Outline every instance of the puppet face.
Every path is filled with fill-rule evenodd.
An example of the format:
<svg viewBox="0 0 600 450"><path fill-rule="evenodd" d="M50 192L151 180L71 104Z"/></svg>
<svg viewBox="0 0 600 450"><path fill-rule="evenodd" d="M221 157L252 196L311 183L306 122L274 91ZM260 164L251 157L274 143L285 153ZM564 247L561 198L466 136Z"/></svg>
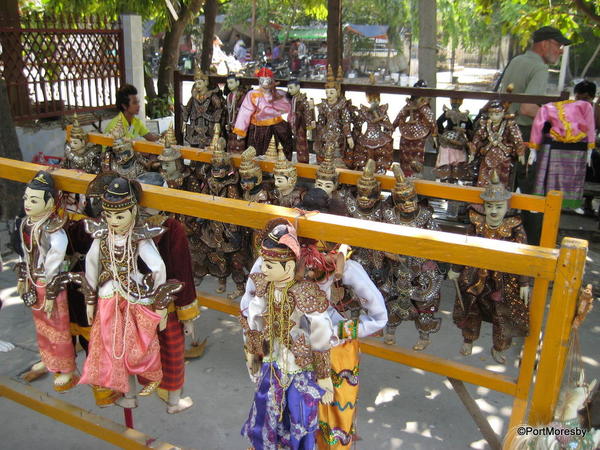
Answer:
<svg viewBox="0 0 600 450"><path fill-rule="evenodd" d="M374 190L371 192L364 192L359 189L357 199L357 204L359 208L365 211L371 210L375 205L379 197L379 193Z"/></svg>
<svg viewBox="0 0 600 450"><path fill-rule="evenodd" d="M194 96L197 97L200 95L204 94L207 90L208 86L208 80L203 79L199 79L194 83L193 92Z"/></svg>
<svg viewBox="0 0 600 450"><path fill-rule="evenodd" d="M418 199L416 195L411 196L407 197L401 197L394 193L392 193L395 206L401 214L412 214L416 212L418 208Z"/></svg>
<svg viewBox="0 0 600 450"><path fill-rule="evenodd" d="M27 186L23 197L25 214L35 221L37 219L43 216L53 209L54 205L54 199L52 198L48 199L48 201L44 200L45 191L32 189Z"/></svg>
<svg viewBox="0 0 600 450"><path fill-rule="evenodd" d="M273 85L274 84L274 80L272 78L268 77L259 77L259 86L264 89L270 89Z"/></svg>
<svg viewBox="0 0 600 450"><path fill-rule="evenodd" d="M336 103L339 98L339 93L337 89L333 88L329 88L325 89L325 94L327 102L331 104Z"/></svg>
<svg viewBox="0 0 600 450"><path fill-rule="evenodd" d="M276 261L264 260L261 266L261 270L268 282L278 282L289 281L293 279L295 272L296 262L292 260L283 263Z"/></svg>
<svg viewBox="0 0 600 450"><path fill-rule="evenodd" d="M299 84L291 83L290 85L289 83L287 88L290 95L294 96L298 94L300 90L300 86Z"/></svg>
<svg viewBox="0 0 600 450"><path fill-rule="evenodd" d="M122 235L126 233L129 229L135 219L136 213L136 208L132 208L128 210L115 212L116 211L104 211L103 213L108 225L114 233Z"/></svg>
<svg viewBox="0 0 600 450"><path fill-rule="evenodd" d="M502 120L504 116L504 111L492 111L488 113L490 120L495 124L499 124Z"/></svg>
<svg viewBox="0 0 600 450"><path fill-rule="evenodd" d="M295 186L295 183L292 182L290 178L282 175L275 175L274 180L275 178L275 186L277 190L285 192L292 190Z"/></svg>
<svg viewBox="0 0 600 450"><path fill-rule="evenodd" d="M246 191L250 191L256 187L258 183L258 181L257 177L253 176L254 177L241 177L240 179L240 183L242 190Z"/></svg>
<svg viewBox="0 0 600 450"><path fill-rule="evenodd" d="M69 142L70 144L71 151L72 151L77 154L79 154L83 153L86 146L86 145L85 141L79 138L75 137L71 137Z"/></svg>
<svg viewBox="0 0 600 450"><path fill-rule="evenodd" d="M238 80L234 78L228 78L227 81L227 86L231 92L237 90L240 84L239 80Z"/></svg>
<svg viewBox="0 0 600 450"><path fill-rule="evenodd" d="M316 178L314 187L319 188L326 192L327 193L329 197L331 197L337 186L335 182L327 180L323 180L317 179Z"/></svg>
<svg viewBox="0 0 600 450"><path fill-rule="evenodd" d="M500 225L505 217L508 210L508 201L484 201L484 210L486 217L486 223L492 227L496 227Z"/></svg>
<svg viewBox="0 0 600 450"><path fill-rule="evenodd" d="M178 171L178 167L177 162L176 160L172 160L170 161L161 161L161 167L164 172L167 176L171 176L176 174Z"/></svg>

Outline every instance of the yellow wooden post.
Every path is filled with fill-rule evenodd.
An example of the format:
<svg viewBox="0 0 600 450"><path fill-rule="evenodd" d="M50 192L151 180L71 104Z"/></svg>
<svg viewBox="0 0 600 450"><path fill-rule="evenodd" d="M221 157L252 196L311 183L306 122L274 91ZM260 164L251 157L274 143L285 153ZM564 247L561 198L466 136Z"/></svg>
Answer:
<svg viewBox="0 0 600 450"><path fill-rule="evenodd" d="M529 416L529 423L533 425L545 424L551 421L553 411L559 395L567 354L572 322L575 314L576 304L583 276L587 252L587 241L567 237L562 240L554 284L538 367Z"/></svg>
<svg viewBox="0 0 600 450"><path fill-rule="evenodd" d="M555 248L558 234L561 211L562 207L563 193L559 191L550 191L545 198L544 214L540 240L540 246L545 247Z"/></svg>

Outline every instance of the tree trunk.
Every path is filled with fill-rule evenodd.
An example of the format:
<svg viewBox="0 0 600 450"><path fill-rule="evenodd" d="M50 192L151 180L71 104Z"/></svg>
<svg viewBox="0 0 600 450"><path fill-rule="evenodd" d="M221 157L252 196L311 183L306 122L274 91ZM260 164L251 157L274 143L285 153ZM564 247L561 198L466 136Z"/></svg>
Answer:
<svg viewBox="0 0 600 450"><path fill-rule="evenodd" d="M450 68L451 82L453 82L455 66L456 56L456 48L455 44L454 39L452 39L451 46L451 64Z"/></svg>
<svg viewBox="0 0 600 450"><path fill-rule="evenodd" d="M342 43L340 38L341 22L341 0L328 0L327 37L327 56L328 64L331 65L335 76L337 76L337 67L342 64L341 57L342 51L341 53Z"/></svg>
<svg viewBox="0 0 600 450"><path fill-rule="evenodd" d="M437 60L436 35L437 31L436 26L436 0L421 0L419 3L419 41L418 54L419 68L418 73L419 78L425 80L429 87L436 88L436 66Z"/></svg>
<svg viewBox="0 0 600 450"><path fill-rule="evenodd" d="M172 92L173 84L173 75L178 65L179 53L179 42L187 25L198 16L200 10L204 3L204 0L191 0L187 5L184 4L178 14L178 20L173 22L171 29L165 33L163 44L163 51L159 67L158 76L158 96L162 97L167 96Z"/></svg>
<svg viewBox="0 0 600 450"><path fill-rule="evenodd" d="M0 122L0 156L13 159L19 160L23 159L19 144L10 109L5 80L0 79L0 115L3 119ZM0 179L0 220L8 220L13 218L20 212L22 205L22 200L23 184L5 179Z"/></svg>
<svg viewBox="0 0 600 450"><path fill-rule="evenodd" d="M218 7L217 0L205 0L204 11L205 20L203 34L203 47L200 66L202 71L208 73L212 61L213 49L213 43L215 32L215 25Z"/></svg>
<svg viewBox="0 0 600 450"><path fill-rule="evenodd" d="M157 96L156 90L155 88L154 81L151 75L148 71L144 70L144 84L146 97L150 99L156 98Z"/></svg>

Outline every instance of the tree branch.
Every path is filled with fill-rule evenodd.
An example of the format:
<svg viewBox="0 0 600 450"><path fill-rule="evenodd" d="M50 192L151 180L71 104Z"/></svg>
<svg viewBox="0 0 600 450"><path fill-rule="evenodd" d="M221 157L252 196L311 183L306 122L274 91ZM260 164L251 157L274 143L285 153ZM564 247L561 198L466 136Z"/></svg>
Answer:
<svg viewBox="0 0 600 450"><path fill-rule="evenodd" d="M574 0L574 2L577 8L581 11L591 20L595 22L600 24L600 16L596 13L594 8L586 3L585 0Z"/></svg>

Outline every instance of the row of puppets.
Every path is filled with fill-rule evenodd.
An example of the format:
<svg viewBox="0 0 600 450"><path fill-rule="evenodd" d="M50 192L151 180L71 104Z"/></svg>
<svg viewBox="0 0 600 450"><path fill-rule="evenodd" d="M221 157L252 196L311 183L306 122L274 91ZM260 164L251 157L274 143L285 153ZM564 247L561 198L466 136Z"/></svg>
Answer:
<svg viewBox="0 0 600 450"><path fill-rule="evenodd" d="M184 164L172 128L164 135L164 152L154 159L134 151L119 123L111 133L116 140L112 148L99 149L86 142L86 134L76 124L71 130L65 151L64 167L96 174L85 196L57 192L50 172L39 172L26 187L24 198L25 215L18 225L22 261L19 265L19 292L33 314L43 368L55 374L54 389L64 392L78 384L91 384L98 406L136 407L138 398L164 389L169 414L192 407L192 398L183 395L185 334L192 334L198 311L195 287L209 273L218 280L217 292L226 292L228 277L234 282L229 298L240 298L240 320L243 331L243 349L249 374L256 383L256 392L242 432L255 448L307 448L351 445L354 433L354 417L359 378L359 338L383 333L385 343L395 344L395 329L403 322L413 322L417 331L413 350L424 351L443 322L438 315L441 283L446 276L456 287L452 319L464 336L460 353L469 356L483 321L493 324L492 357L501 364L514 337L527 336L529 325L529 279L510 274L470 267L459 267L424 259L298 237L294 226L285 219L272 220L261 230L144 208L139 205L144 183L251 202L266 203L424 229L439 229L431 209L420 203L413 183L399 164L391 166L397 183L390 193L383 193L376 177L377 159L367 158L356 187L340 186L336 166L340 144L325 146L313 185L300 186L282 138L279 153L269 142L278 129L264 130L250 117L246 141L234 137L246 147L252 136L261 137L276 162L273 174L263 174L257 160L257 146L243 148L239 170L232 165L227 138L213 135L208 145L213 154L210 164ZM520 218L509 210L510 193L502 182L501 171L491 170L482 198L484 207L470 207L468 235L514 242L527 243ZM87 355L80 375L76 365L72 334L76 333ZM493 107L480 129L495 129ZM500 129L514 124L501 110ZM267 94L249 94L260 105Z"/></svg>
<svg viewBox="0 0 600 450"><path fill-rule="evenodd" d="M452 98L451 103L436 120L428 97L411 96L393 122L388 118L388 104L380 104L379 93L367 90L367 105L355 106L341 92L342 74L335 77L329 67L325 91L325 99L317 105L302 92L299 80L288 82L287 93L277 89L270 69L261 69L258 73L259 87L248 91L235 76L228 76L224 94L218 87L210 87L208 77L200 71L196 73L191 97L187 104L182 106L185 142L192 147L206 148L217 133L226 137L228 152L239 153L249 146L255 147L258 156L265 153L273 135L289 160L296 151L298 162L309 163L309 153L315 153L317 162L321 162L327 150L333 149L335 166L362 171L368 159L374 159L378 174L390 169L393 159L393 131L400 130L399 162L406 176L419 176L423 170L426 141L431 137L438 153L436 164L438 178L445 181L484 186L490 182L491 172L496 171L502 183L510 190L510 173L517 160L525 164L525 146L529 146L533 151L528 163L533 164L537 158L534 194L544 195L551 190L564 191L565 206L580 207L585 172L595 141L595 130L592 104L585 100L565 101L547 104L540 111L533 125L530 142L524 144L513 115L507 114L508 103L490 101L472 123L468 111L461 111L462 98ZM542 152L536 157L543 144L551 144L554 150L562 150L557 160L556 152ZM420 79L413 87L427 87L426 83Z"/></svg>

